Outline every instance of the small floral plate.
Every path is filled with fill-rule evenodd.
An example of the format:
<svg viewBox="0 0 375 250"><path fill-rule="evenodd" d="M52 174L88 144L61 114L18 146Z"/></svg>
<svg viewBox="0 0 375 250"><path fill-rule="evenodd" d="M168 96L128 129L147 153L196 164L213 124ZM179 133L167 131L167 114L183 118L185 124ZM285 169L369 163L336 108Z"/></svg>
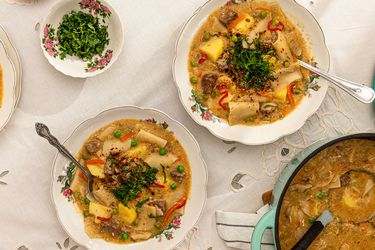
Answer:
<svg viewBox="0 0 375 250"><path fill-rule="evenodd" d="M40 26L40 38L42 51L49 62L51 64L59 71L69 76L83 78L95 76L103 72L111 66L117 59L123 47L123 29L121 19L115 10L106 2L102 0L65 0L63 1L59 1L53 6ZM64 15L69 13L72 11L82 11L99 18L101 23L108 26L109 43L106 47L102 54L95 55L91 60L86 61L74 56L68 56L62 59L62 54L59 48L59 43L57 35L57 30Z"/></svg>
<svg viewBox="0 0 375 250"><path fill-rule="evenodd" d="M74 197L70 188L70 182L72 178L74 170L74 166L65 158L61 154L57 154L53 163L51 193L53 202L61 225L74 241L90 250L118 250L122 249L133 250L158 249L171 249L184 240L189 231L194 227L201 215L206 202L207 190L207 169L201 154L200 148L197 142L193 136L183 125L162 112L154 109L149 109L132 106L124 106L110 109L103 112L92 118L85 121L78 126L63 144L69 150L75 155L92 132L116 120L129 118L146 120L150 122L156 122L168 125L168 130L173 132L183 146L188 156L191 166L192 181L190 195L187 201L184 215L175 217L167 228L159 234L149 240L125 245L110 243L100 239L92 239L88 237L84 230L84 226L83 219L74 206Z"/></svg>
<svg viewBox="0 0 375 250"><path fill-rule="evenodd" d="M191 43L196 33L202 24L211 13L226 4L232 4L232 1L224 0L209 0L195 12L191 18L184 25L177 40L175 50L175 56L172 70L175 83L179 92L180 101L190 116L200 125L207 128L212 134L226 141L234 141L249 145L259 145L271 143L282 137L293 133L300 129L309 117L315 113L323 101L328 88L327 80L322 79L316 80L317 75L311 74L308 83L308 91L307 95L293 112L284 118L273 123L256 126L249 126L239 125L231 126L225 121L216 116L209 110L192 89L189 79L188 66L188 56ZM293 0L279 0L280 4L286 14L300 30L310 48L318 67L324 70L328 71L330 62L329 53L325 43L324 35L318 23L308 10L303 7Z"/></svg>

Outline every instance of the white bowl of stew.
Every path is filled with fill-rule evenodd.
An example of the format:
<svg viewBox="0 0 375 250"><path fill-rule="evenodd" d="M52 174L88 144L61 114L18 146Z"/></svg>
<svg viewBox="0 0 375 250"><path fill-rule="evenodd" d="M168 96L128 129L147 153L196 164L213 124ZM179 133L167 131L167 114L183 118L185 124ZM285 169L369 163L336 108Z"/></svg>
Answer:
<svg viewBox="0 0 375 250"><path fill-rule="evenodd" d="M58 219L65 230L77 243L90 249L171 249L179 243L193 227L201 215L206 199L207 171L198 144L190 132L181 124L160 111L130 106L124 106L107 110L80 124L66 140L64 144L95 177L94 194L97 200L88 199L85 179L80 171L60 154L56 155L53 165L51 193Z"/></svg>
<svg viewBox="0 0 375 250"><path fill-rule="evenodd" d="M272 229L276 249L291 249L320 215L323 211L328 210L333 215L333 219L312 243L309 249L371 249L375 247L373 238L375 231L374 223L375 183L375 133L359 133L328 140L317 142L299 153L290 161L280 175L273 190L270 211L265 214L256 225L252 238L252 249L260 249L263 232L267 227Z"/></svg>
<svg viewBox="0 0 375 250"><path fill-rule="evenodd" d="M257 145L270 143L301 128L305 122L320 106L328 88L327 82L300 68L296 60L300 59L328 71L329 67L329 55L322 30L312 15L303 7L294 1L282 0L277 3L270 1L233 1L242 3L237 4L223 0L210 0L197 10L183 27L176 43L173 70L174 80L178 89L181 102L190 116L199 124L205 127L216 136L224 140L235 141L250 145Z"/></svg>

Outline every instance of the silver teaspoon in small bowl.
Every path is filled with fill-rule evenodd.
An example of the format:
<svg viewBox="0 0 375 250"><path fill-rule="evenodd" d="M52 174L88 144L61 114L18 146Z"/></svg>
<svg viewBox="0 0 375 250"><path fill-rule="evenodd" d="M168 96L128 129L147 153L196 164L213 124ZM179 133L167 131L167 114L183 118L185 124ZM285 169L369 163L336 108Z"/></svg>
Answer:
<svg viewBox="0 0 375 250"><path fill-rule="evenodd" d="M96 199L92 191L93 191L93 184L94 176L79 163L75 158L50 132L48 127L44 124L40 123L35 123L35 128L38 135L48 140L49 143L57 149L64 156L74 163L74 165L78 167L86 177L88 182L87 184L88 194L89 198L93 200L97 200Z"/></svg>
<svg viewBox="0 0 375 250"><path fill-rule="evenodd" d="M307 69L315 73L325 79L333 83L345 91L358 100L364 103L371 103L374 101L375 97L375 91L371 88L362 84L360 84L340 78L331 74L327 73L300 60L298 60L299 63L302 67Z"/></svg>

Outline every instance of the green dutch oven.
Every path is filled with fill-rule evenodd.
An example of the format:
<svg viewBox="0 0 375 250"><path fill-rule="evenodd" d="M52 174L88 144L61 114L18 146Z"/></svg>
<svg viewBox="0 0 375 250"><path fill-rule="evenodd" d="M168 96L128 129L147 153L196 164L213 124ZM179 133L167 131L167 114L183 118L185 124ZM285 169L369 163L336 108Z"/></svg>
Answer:
<svg viewBox="0 0 375 250"><path fill-rule="evenodd" d="M280 249L279 232L278 234L279 224L279 214L283 198L289 185L298 172L305 164L309 160L321 151L330 146L344 140L353 139L364 139L375 140L375 133L358 133L344 136L328 140L319 141L297 154L288 164L281 173L277 181L273 190L271 204L271 209L265 214L262 217L257 224L253 232L251 242L251 250L261 250L261 242L265 229L272 228L274 239L276 249Z"/></svg>

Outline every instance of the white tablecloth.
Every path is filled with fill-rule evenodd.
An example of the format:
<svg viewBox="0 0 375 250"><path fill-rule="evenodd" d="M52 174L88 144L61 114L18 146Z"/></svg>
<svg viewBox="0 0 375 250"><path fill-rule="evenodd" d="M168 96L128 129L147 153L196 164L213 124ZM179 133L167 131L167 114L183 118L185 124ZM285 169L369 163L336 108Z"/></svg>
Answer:
<svg viewBox="0 0 375 250"><path fill-rule="evenodd" d="M124 23L125 35L125 46L119 59L108 71L92 79L74 79L63 75L48 64L41 51L35 25L46 13L54 1L40 0L29 6L8 5L5 1L0 2L0 22L6 29L20 53L24 71L22 99L10 123L0 134L0 171L9 170L9 174L0 178L6 185L0 185L0 250L12 250L24 246L30 250L69 249L76 243L65 241L68 237L59 224L50 199L51 166L56 150L34 133L34 123L38 121L46 123L57 137L63 139L82 121L109 107L129 104L160 109L183 123L195 136L200 144L209 170L208 201L204 214L188 242L180 247L194 249L227 249L218 236L215 228L214 211L255 212L261 205L261 193L271 189L284 163L297 151L319 138L356 131L375 130L375 112L372 106L360 104L338 90L332 88L321 108L299 132L268 146L246 146L238 144L227 144L216 138L205 129L195 124L180 104L172 78L171 66L176 38L182 24L206 0L109 0L118 11ZM331 72L351 80L370 84L374 75L375 57L374 43L375 37L375 0L354 1L350 0L298 0L312 12L323 28L331 55ZM244 188L239 192L233 192L230 185L232 177L239 172L249 173L242 181ZM281 148L288 148L289 154L280 156Z"/></svg>

